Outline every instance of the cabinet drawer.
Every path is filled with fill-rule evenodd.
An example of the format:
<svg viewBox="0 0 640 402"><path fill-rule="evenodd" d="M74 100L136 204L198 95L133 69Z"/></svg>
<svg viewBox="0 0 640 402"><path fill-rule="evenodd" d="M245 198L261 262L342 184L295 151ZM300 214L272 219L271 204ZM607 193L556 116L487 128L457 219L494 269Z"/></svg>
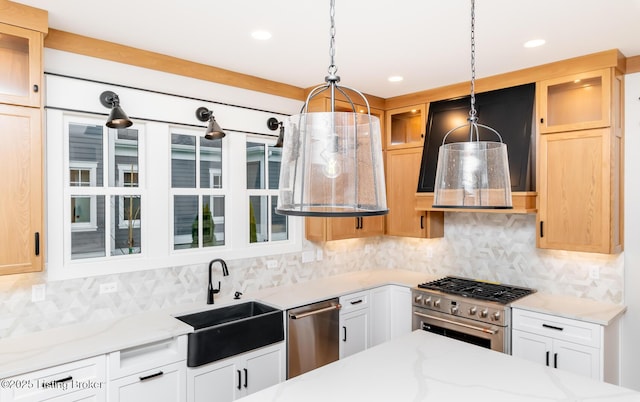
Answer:
<svg viewBox="0 0 640 402"><path fill-rule="evenodd" d="M364 291L347 295L340 297L341 313L345 313L347 312L369 307L369 291Z"/></svg>
<svg viewBox="0 0 640 402"><path fill-rule="evenodd" d="M587 346L601 348L602 326L596 324L540 313L513 308L512 313L512 324L514 329L542 335L551 338L575 343Z"/></svg>
<svg viewBox="0 0 640 402"><path fill-rule="evenodd" d="M186 400L186 363L183 361L154 368L114 380L109 382L109 390L108 394L110 402L134 402L143 401L166 402L182 402Z"/></svg>
<svg viewBox="0 0 640 402"><path fill-rule="evenodd" d="M95 357L65 364L13 377L5 380L7 384L14 384L5 386L0 389L0 400L4 402L16 401L25 402L34 402L58 398L62 400L82 400L94 396L95 400L104 401L106 393L106 370L105 355Z"/></svg>
<svg viewBox="0 0 640 402"><path fill-rule="evenodd" d="M175 338L171 338L118 351L108 354L108 371L110 380L115 379L179 361L186 360L187 352L187 339L186 334Z"/></svg>

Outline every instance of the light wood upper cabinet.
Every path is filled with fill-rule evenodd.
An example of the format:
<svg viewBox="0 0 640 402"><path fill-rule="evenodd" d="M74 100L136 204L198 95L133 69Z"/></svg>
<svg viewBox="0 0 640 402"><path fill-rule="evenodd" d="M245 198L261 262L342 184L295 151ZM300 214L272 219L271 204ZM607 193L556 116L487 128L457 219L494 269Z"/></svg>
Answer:
<svg viewBox="0 0 640 402"><path fill-rule="evenodd" d="M444 237L444 212L434 211L416 211L416 192L422 155L422 147L392 150L386 152L387 201L389 213L386 217L386 235L424 238Z"/></svg>
<svg viewBox="0 0 640 402"><path fill-rule="evenodd" d="M43 33L0 23L0 103L10 104L34 107L40 107L41 101L42 61Z"/></svg>
<svg viewBox="0 0 640 402"><path fill-rule="evenodd" d="M540 133L549 133L605 127L610 126L611 122L611 69L604 69L543 81L538 84L539 114L539 123Z"/></svg>
<svg viewBox="0 0 640 402"><path fill-rule="evenodd" d="M424 104L388 110L386 113L385 145L387 150L397 148L418 147L422 147L426 133L426 108Z"/></svg>
<svg viewBox="0 0 640 402"><path fill-rule="evenodd" d="M40 271L43 265L43 196L42 135L40 109L0 104L0 246L0 274L7 274Z"/></svg>
<svg viewBox="0 0 640 402"><path fill-rule="evenodd" d="M41 99L43 38L47 30L47 12L42 10L9 1L0 1L0 212L0 275L7 274L41 271L43 267L44 244L43 161L43 137Z"/></svg>
<svg viewBox="0 0 640 402"><path fill-rule="evenodd" d="M623 188L622 184L623 158L623 135L621 114L623 75L614 75L613 71L600 74L609 97L604 102L608 108L602 114L607 120L593 121L587 124L599 125L607 123L608 127L550 133L539 136L538 163L538 191L539 197L537 245L541 248L604 253L616 253L622 251L623 245ZM584 125L588 123L575 123Z"/></svg>
<svg viewBox="0 0 640 402"><path fill-rule="evenodd" d="M308 240L313 241L323 241L340 240L352 238L359 238L375 236L379 236L384 234L384 216L370 216L368 217L354 217L332 218L310 217L306 218L305 223L305 235Z"/></svg>

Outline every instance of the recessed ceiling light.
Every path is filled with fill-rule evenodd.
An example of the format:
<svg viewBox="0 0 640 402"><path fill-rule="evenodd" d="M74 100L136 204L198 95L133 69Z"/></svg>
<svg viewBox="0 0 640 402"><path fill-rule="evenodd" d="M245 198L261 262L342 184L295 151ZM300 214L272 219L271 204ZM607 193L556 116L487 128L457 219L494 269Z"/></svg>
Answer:
<svg viewBox="0 0 640 402"><path fill-rule="evenodd" d="M541 46L545 44L547 42L543 39L532 39L534 40L530 40L524 43L524 47L528 48L532 48Z"/></svg>
<svg viewBox="0 0 640 402"><path fill-rule="evenodd" d="M401 76L390 76L388 79L389 82L398 82L403 81L403 77Z"/></svg>
<svg viewBox="0 0 640 402"><path fill-rule="evenodd" d="M266 40L270 39L272 35L271 34L270 32L263 30L256 30L251 33L251 35L254 39L259 40Z"/></svg>

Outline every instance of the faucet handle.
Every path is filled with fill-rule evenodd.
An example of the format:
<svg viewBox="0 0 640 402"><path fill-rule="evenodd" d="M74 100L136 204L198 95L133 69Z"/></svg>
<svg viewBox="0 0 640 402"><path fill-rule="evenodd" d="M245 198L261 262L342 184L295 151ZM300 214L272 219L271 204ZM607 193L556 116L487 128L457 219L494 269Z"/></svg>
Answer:
<svg viewBox="0 0 640 402"><path fill-rule="evenodd" d="M240 296L244 293L237 291L236 291L234 295L234 299L240 299Z"/></svg>

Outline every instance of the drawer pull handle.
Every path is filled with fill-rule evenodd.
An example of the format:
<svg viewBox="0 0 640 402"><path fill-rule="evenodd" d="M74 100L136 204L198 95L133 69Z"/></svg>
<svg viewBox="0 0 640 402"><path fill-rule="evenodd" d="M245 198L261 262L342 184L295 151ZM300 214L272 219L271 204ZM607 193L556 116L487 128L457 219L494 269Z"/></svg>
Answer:
<svg viewBox="0 0 640 402"><path fill-rule="evenodd" d="M242 375L240 370L237 370L238 378L237 390L241 390L242 382Z"/></svg>
<svg viewBox="0 0 640 402"><path fill-rule="evenodd" d="M563 328L561 327L554 326L546 324L542 324L543 327L550 329L561 331L563 331Z"/></svg>
<svg viewBox="0 0 640 402"><path fill-rule="evenodd" d="M350 304L353 305L359 304L363 302L363 300L361 299L353 301L351 301Z"/></svg>
<svg viewBox="0 0 640 402"><path fill-rule="evenodd" d="M243 369L244 371L245 378L244 383L244 387L247 388L248 386L248 370L245 368Z"/></svg>
<svg viewBox="0 0 640 402"><path fill-rule="evenodd" d="M549 362L550 352L548 351L546 351L546 366L549 366Z"/></svg>
<svg viewBox="0 0 640 402"><path fill-rule="evenodd" d="M53 384L59 384L67 382L72 380L73 378L72 376L68 376L66 377L61 379L55 380L54 379Z"/></svg>
<svg viewBox="0 0 640 402"><path fill-rule="evenodd" d="M558 368L558 353L554 353L554 368Z"/></svg>
<svg viewBox="0 0 640 402"><path fill-rule="evenodd" d="M163 371L160 371L156 373L150 375L144 376L139 377L139 380L142 381L150 380L151 379L162 376L163 375Z"/></svg>
<svg viewBox="0 0 640 402"><path fill-rule="evenodd" d="M347 327L345 326L343 326L344 335L343 338L343 342L346 342L347 340Z"/></svg>

